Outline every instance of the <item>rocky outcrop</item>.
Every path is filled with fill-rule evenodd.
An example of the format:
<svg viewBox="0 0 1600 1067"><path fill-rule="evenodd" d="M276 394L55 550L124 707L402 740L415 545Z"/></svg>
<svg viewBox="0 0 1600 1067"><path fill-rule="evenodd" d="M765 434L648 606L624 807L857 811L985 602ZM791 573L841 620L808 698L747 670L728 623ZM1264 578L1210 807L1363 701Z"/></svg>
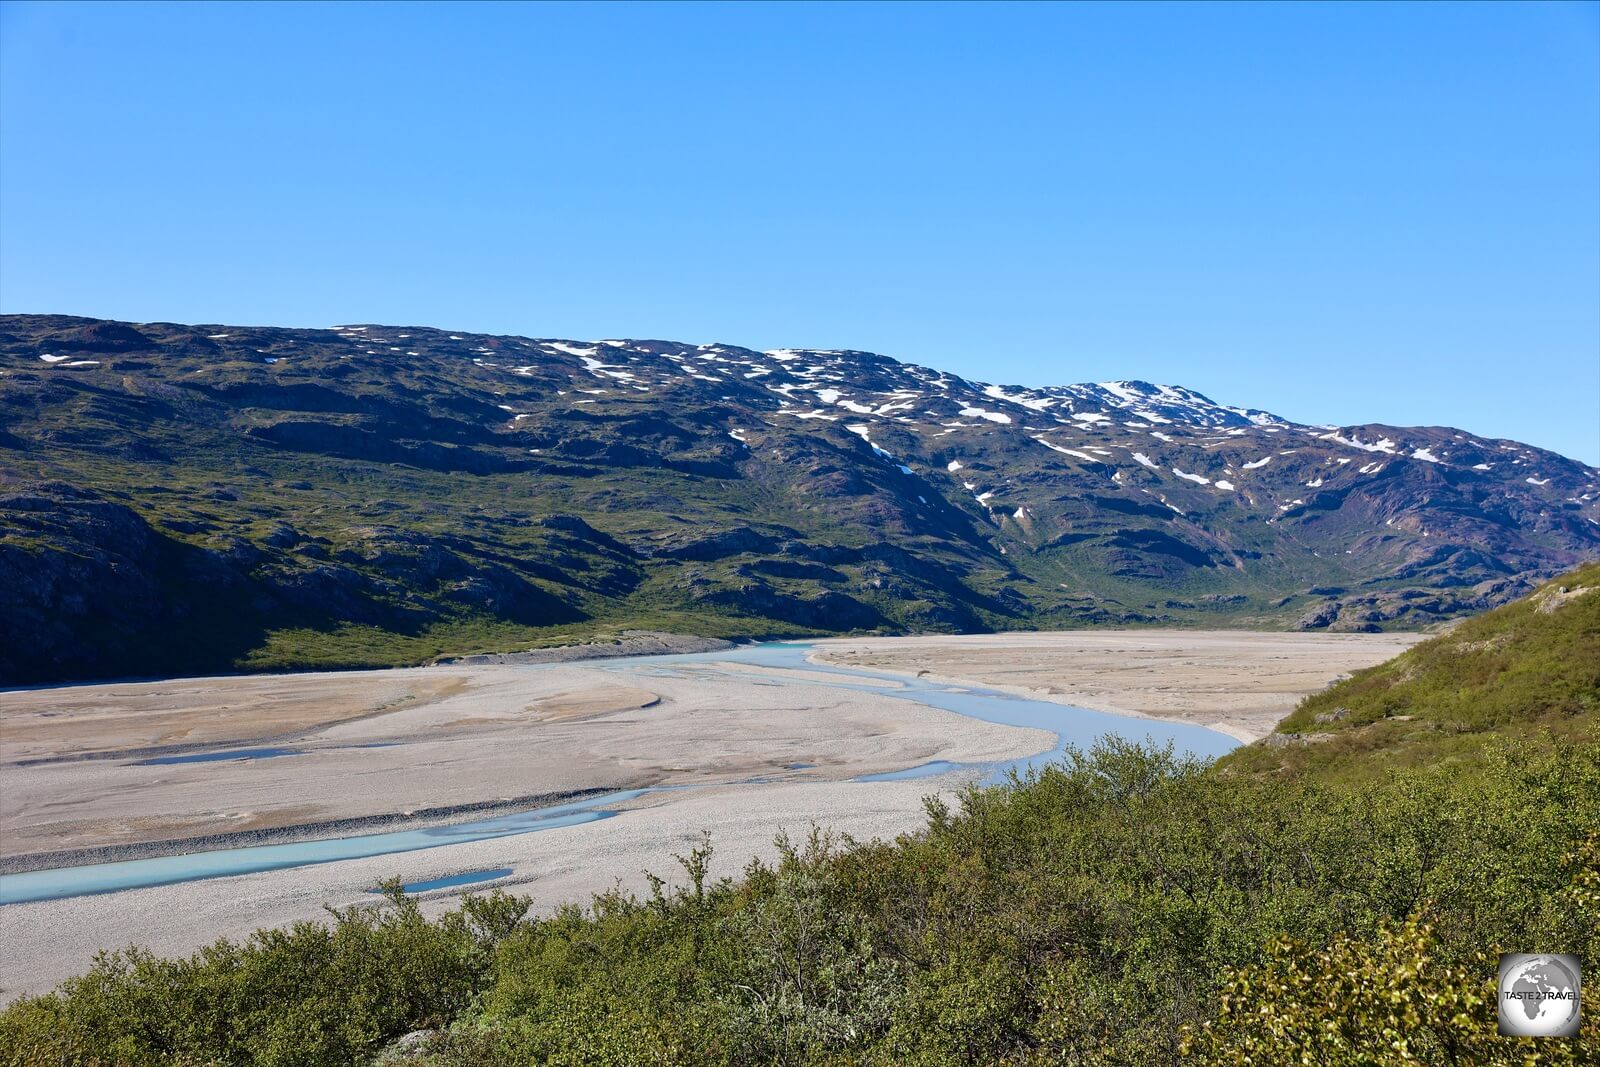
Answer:
<svg viewBox="0 0 1600 1067"><path fill-rule="evenodd" d="M68 485L48 484L0 497L0 670L0 685L121 673L147 673L190 660L190 649L168 645L163 634L189 633L193 623L215 610L212 605L235 598L249 601L248 579L226 555L178 542L156 531L135 510Z"/></svg>

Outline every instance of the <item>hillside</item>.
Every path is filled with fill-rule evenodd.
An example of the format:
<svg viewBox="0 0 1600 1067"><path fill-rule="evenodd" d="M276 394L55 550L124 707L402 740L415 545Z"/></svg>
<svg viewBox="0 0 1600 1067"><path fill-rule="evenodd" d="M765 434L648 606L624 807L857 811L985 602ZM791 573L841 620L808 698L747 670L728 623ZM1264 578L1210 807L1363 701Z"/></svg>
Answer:
<svg viewBox="0 0 1600 1067"><path fill-rule="evenodd" d="M1600 743L1567 720L1595 721L1595 567L1587 568L1306 702L1288 728L1300 729L1336 700L1351 711L1335 733L1369 731L1361 744L1321 744L1315 773L1237 773L1241 756L1216 769L1123 743L1107 743L1003 787L968 790L958 811L930 801L927 829L891 842L791 841L777 865L751 864L740 882L707 880L704 848L688 852L675 882L643 900L612 893L543 919L526 918L527 902L493 893L431 922L397 887L391 901L168 961L134 951L104 957L87 976L0 1012L0 1059L10 1063L410 1064L425 1067L567 1064L1257 1064L1572 1064L1592 1062L1600 1017L1585 1011L1579 1040L1501 1039L1494 1025L1495 953L1532 950L1593 956L1600 947ZM1407 733L1372 730L1373 715L1402 707L1418 723L1467 725L1479 743L1424 758ZM1375 760L1384 774L1344 773Z"/></svg>
<svg viewBox="0 0 1600 1067"><path fill-rule="evenodd" d="M1173 387L1126 381L1032 389L984 384L867 352L752 349L643 340L574 342L365 324L316 330L117 322L16 314L0 319L0 683L209 670L412 663L445 654L561 643L638 628L717 636L1202 624L1347 629L1416 627L1496 605L1600 552L1600 471L1536 448L1439 427L1312 427Z"/></svg>
<svg viewBox="0 0 1600 1067"><path fill-rule="evenodd" d="M1375 778L1405 766L1471 763L1499 738L1537 736L1555 744L1600 740L1600 564L1590 564L1542 585L1530 596L1475 617L1381 665L1364 670L1303 702L1264 743L1243 748L1222 761L1229 769Z"/></svg>

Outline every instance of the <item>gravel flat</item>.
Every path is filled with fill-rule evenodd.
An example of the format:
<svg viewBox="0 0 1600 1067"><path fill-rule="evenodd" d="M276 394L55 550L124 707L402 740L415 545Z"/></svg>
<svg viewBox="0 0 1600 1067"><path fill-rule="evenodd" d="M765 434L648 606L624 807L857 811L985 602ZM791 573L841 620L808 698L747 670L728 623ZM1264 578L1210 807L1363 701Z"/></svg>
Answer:
<svg viewBox="0 0 1600 1067"><path fill-rule="evenodd" d="M101 859L163 854L175 841L226 832L228 845L292 838L298 828L493 805L505 799L637 786L684 786L638 798L604 821L414 852L0 908L0 997L41 991L86 968L95 951L137 943L171 955L261 927L324 917L322 907L372 899L366 891L391 875L415 882L483 868L513 867L505 882L547 910L621 884L633 891L647 888L644 871L673 875L675 860L711 831L720 872L735 874L752 855L774 856L773 838L783 828L802 836L815 824L869 839L918 829L925 793L955 790L979 771L906 782L851 782L852 777L942 760L969 765L1013 758L1047 749L1055 739L1043 731L992 724L870 691L838 689L836 676L701 663L669 666L636 662L552 666L464 665L409 670L67 687L4 696L0 723L29 722L28 762L4 766L0 828L9 870L58 866L62 849ZM273 736L298 754L209 762L149 764L135 741L171 742L171 721L158 734L139 726L139 708L170 719L179 705L202 722L229 705L236 736L209 735L211 745L245 745L283 722L282 709L298 700L317 706L326 690L344 694L324 723ZM101 745L116 758L86 759L80 716L100 716L108 705L124 709ZM264 720L250 705L265 685L278 709ZM61 723L61 759L51 761L48 721ZM389 710L371 710L352 693L360 688ZM432 907L446 907L459 891L441 891ZM457 810L454 822L480 816ZM893 680L869 688L893 692Z"/></svg>
<svg viewBox="0 0 1600 1067"><path fill-rule="evenodd" d="M1110 713L1175 720L1202 726L1250 742L1268 734L1304 696L1319 691L1340 676L1390 659L1428 636L1414 633L1335 633L1173 630L1152 629L835 639L817 641L812 658L820 662L962 682Z"/></svg>

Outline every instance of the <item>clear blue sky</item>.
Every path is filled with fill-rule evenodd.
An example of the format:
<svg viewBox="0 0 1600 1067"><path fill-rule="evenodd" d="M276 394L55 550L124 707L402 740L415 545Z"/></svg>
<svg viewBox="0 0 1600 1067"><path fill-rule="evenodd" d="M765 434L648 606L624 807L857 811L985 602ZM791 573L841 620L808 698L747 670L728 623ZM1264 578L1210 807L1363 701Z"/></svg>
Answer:
<svg viewBox="0 0 1600 1067"><path fill-rule="evenodd" d="M1600 7L1576 4L1278 6L187 6L6 4L0 11L0 308L135 319L297 325L371 321L578 338L627 336L876 350L989 381L1027 385L1131 377L1178 384L1305 421L1452 424L1600 461Z"/></svg>

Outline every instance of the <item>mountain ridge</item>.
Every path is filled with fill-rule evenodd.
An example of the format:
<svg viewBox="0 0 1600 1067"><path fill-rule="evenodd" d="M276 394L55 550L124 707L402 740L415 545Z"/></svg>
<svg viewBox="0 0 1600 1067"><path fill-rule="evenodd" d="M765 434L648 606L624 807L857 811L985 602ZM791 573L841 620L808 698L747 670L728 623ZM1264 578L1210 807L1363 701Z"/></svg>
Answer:
<svg viewBox="0 0 1600 1067"><path fill-rule="evenodd" d="M95 676L152 660L149 626L182 635L189 653L155 655L160 670L392 664L637 627L745 637L834 632L1214 624L1349 629L1423 625L1500 603L1600 552L1600 471L1545 450L1444 427L1310 426L1258 409L1220 404L1193 390L1132 380L1032 388L984 383L872 353L619 339L585 342L355 323L322 329L114 322L61 316L0 316L0 573L12 588L0 601L0 629L46 652L0 660L0 681Z"/></svg>

